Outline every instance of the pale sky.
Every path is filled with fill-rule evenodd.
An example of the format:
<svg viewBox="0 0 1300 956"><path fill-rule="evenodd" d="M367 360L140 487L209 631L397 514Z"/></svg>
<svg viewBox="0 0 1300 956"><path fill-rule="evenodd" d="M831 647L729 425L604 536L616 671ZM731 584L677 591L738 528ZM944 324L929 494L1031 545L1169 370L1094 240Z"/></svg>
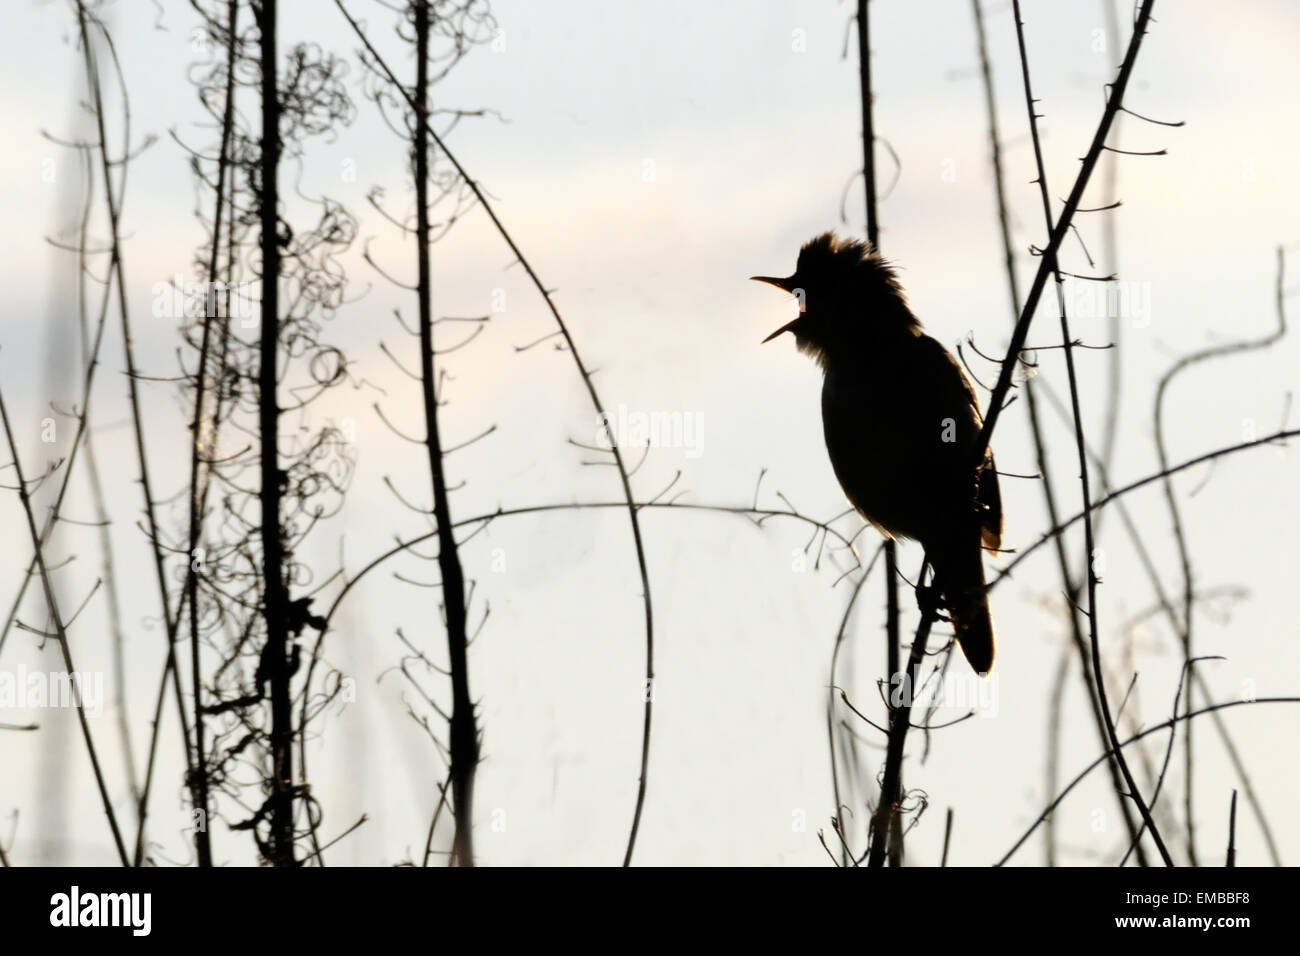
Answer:
<svg viewBox="0 0 1300 956"><path fill-rule="evenodd" d="M785 341L759 346L794 306L747 276L791 270L800 242L828 228L862 232L860 109L850 4L828 2L497 3L500 42L476 49L435 93L439 104L501 113L461 123L450 141L555 296L609 409L682 415L696 429L691 447L653 449L634 481L638 497L651 498L681 469L686 502L739 506L783 494L805 513L826 520L846 507L822 447L817 369ZM690 511L643 513L656 623L656 705L647 800L637 864L827 864L816 834L834 811L824 720L830 652L849 591L843 554L803 562L808 527ZM1294 52L1300 13L1286 2L1210 3L1158 3L1125 105L1179 129L1124 118L1111 144L1168 155L1119 158L1118 272L1141 307L1122 321L1122 403L1113 480L1123 484L1157 471L1151 409L1157 380L1179 355L1275 329L1276 246L1298 251L1300 133L1289 121L1300 83ZM499 519L461 557L477 584L473 617L492 611L470 657L485 743L476 802L478 851L484 864L613 864L621 861L636 794L645 624L626 514L611 509ZM1010 321L970 3L872 2L876 124L902 165L880 154L882 243L927 331L951 348L971 333L984 353L1002 354ZM545 503L619 500L615 473L582 465L597 420L568 355L546 346L514 351L554 330L550 316L482 212L470 212L433 253L438 314L478 316L506 303L474 345L450 357L444 431L450 444L497 424L496 433L450 459L456 516ZM71 257L42 241L75 221L81 179L75 158L40 135L81 136L82 67L69 3L13 3L5 36L0 196L9 226L0 242L0 379L32 474L64 452L40 443L40 420L78 400L79 354ZM443 765L404 709L396 628L444 660L435 593L393 579L437 577L430 564L404 557L352 591L326 640L329 661L357 678L357 701L324 717L309 751L328 840L367 813L370 821L329 852L332 863L387 865L420 853ZM938 863L946 807L956 811L950 863L982 866L999 860L1050 799L1044 779L1049 695L1067 634L1056 564L1044 547L992 594L1000 645L992 714L934 733L924 765L920 735L911 738L905 783L928 794L929 809L908 838L909 862ZM1293 612L1300 459L1294 449L1254 449L1176 478L1199 587L1213 593L1196 616L1196 653L1226 657L1200 666L1219 701L1300 691L1300 630ZM133 139L158 138L131 166L122 224L137 355L147 375L175 374L177 330L150 315L151 286L189 269L201 236L184 143L212 145L187 76L193 20L188 4L116 2L109 18L131 95ZM381 340L416 366L415 348L391 317L415 304L360 259L361 241L348 258L349 300L325 332L353 358L360 387L335 391L311 419L352 420L360 462L343 512L310 539L317 578L358 566L424 524L396 503L381 479L422 501L429 485L421 450L393 437L370 406L419 435L418 389L377 348ZM0 722L39 721L40 733L0 732L0 838L16 862L112 863L115 855L71 714L0 709ZM1102 4L1029 1L1023 7L1052 197L1067 195L1113 78ZM95 419L126 606L130 715L140 755L160 664L157 595L142 536L115 311L97 386ZM1174 381L1165 433L1174 462L1277 429L1289 407L1300 349L1290 333L1271 349L1201 365ZM1137 555L1113 513L1102 528L1105 567L1097 610L1116 701L1139 674L1124 715L1147 727L1169 717L1182 658L1163 617L1124 628L1155 602ZM363 96L356 62L348 75L359 118L333 142L313 141L302 173L303 191L334 196L361 216L361 235L390 274L413 276L412 251L364 201L378 184L395 210L411 208L403 148ZM985 7L1022 290L1028 287L1044 237L1009 3ZM1286 863L1300 855L1296 712L1262 705L1225 715ZM1062 863L1115 863L1124 843L1104 772L1094 773L1056 813ZM881 722L883 583L873 572L850 628L853 666L839 677L859 709ZM1220 858L1235 774L1209 722L1197 732L1197 826L1204 858ZM182 401L174 384L145 385L154 480L167 496L180 490L188 463ZM149 831L162 859L188 859L173 713ZM281 42L308 39L351 59L357 44L332 3L283 2ZM1127 500L1170 594L1182 589L1165 501L1154 484ZM95 532L70 525L52 550L68 605L78 605L99 573ZM1077 673L1067 680L1060 771L1067 781L1100 753ZM1005 547L1025 548L1047 528L1037 482L1004 477ZM1072 432L1043 398L1054 478L1066 514L1079 508ZM1004 414L992 442L1004 472L1036 472L1023 400ZM78 669L111 672L102 592L72 628ZM1089 439L1100 442L1109 354L1077 353ZM16 495L0 505L9 547L0 558L0 581L15 589L29 556ZM120 813L131 818L112 702L94 725ZM396 68L414 73L383 6L351 0ZM52 667L55 649L12 631L0 669ZM1178 853L1183 786L1181 746L1160 802ZM1243 806L1236 841L1242 866L1269 862L1259 828ZM222 862L252 863L251 840L216 823L213 844ZM1029 343L1060 343L1054 297L1045 295ZM1067 396L1060 350L1039 352L1041 380ZM1100 214L1075 219L1094 259L1105 254ZM1106 320L1074 315L1075 336L1105 345ZM1066 269L1090 271L1078 241L1063 251ZM18 617L38 628L45 618L34 591ZM1035 837L1012 861L1040 865L1043 843ZM67 516L90 517L82 481ZM913 576L921 550L907 544L900 562ZM1155 735L1147 752L1158 767L1167 737ZM1100 170L1083 204L1102 205ZM997 370L972 357L972 368L990 384ZM863 748L869 775L884 752ZM855 833L868 814L858 789ZM1067 537L1077 567L1083 537Z"/></svg>

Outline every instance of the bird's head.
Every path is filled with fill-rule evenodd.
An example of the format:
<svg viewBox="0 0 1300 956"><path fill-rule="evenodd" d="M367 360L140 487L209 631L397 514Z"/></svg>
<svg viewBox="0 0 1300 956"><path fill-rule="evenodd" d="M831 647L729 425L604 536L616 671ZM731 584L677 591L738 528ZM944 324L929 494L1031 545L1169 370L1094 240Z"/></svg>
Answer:
<svg viewBox="0 0 1300 956"><path fill-rule="evenodd" d="M788 331L795 334L797 347L824 366L833 354L850 354L900 335L918 335L920 325L909 309L894 270L869 244L854 239L842 239L829 231L807 242L800 250L795 271L790 277L753 276L753 280L771 284L796 296L800 311L797 317L767 337L765 343Z"/></svg>

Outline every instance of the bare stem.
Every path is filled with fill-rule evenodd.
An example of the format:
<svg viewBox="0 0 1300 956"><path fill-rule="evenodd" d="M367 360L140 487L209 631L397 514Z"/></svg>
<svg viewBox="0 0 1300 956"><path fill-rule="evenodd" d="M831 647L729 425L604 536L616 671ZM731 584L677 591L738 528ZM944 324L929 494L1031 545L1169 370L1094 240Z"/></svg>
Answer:
<svg viewBox="0 0 1300 956"><path fill-rule="evenodd" d="M280 258L277 229L279 141L279 97L277 82L276 0L263 0L258 16L262 99L260 224L261 228L262 282L259 387L261 539L262 547L263 606L266 632L263 656L270 685L272 720L271 738L272 790L270 801L272 863L277 866L295 866L294 848L292 744L293 737L287 631L287 598L283 576L284 555L280 524L281 482L283 478L278 459L277 361L278 357L278 285Z"/></svg>
<svg viewBox="0 0 1300 956"><path fill-rule="evenodd" d="M467 655L468 641L463 571L454 534L450 530L439 536L438 558L446 620L453 702L450 718L450 775L455 828L451 860L460 866L472 866L474 862L472 833L474 776L479 760L478 732L470 693ZM415 0L417 74L415 98L415 165L417 208L418 299L420 346L420 371L428 455L436 521L439 529L453 528L439 427L432 324L428 202L428 152L429 138L428 99L429 9L427 0Z"/></svg>

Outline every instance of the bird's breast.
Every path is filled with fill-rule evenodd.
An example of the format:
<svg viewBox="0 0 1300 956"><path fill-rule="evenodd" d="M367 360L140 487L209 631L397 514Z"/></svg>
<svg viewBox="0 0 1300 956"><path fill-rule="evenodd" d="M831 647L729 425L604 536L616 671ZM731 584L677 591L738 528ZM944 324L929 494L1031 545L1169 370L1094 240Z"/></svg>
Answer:
<svg viewBox="0 0 1300 956"><path fill-rule="evenodd" d="M876 526L897 537L918 538L923 533L912 505L915 496L909 447L916 441L905 415L894 405L901 399L880 376L871 374L847 374L827 371L823 384L822 406L825 440L834 471L844 492L856 509Z"/></svg>

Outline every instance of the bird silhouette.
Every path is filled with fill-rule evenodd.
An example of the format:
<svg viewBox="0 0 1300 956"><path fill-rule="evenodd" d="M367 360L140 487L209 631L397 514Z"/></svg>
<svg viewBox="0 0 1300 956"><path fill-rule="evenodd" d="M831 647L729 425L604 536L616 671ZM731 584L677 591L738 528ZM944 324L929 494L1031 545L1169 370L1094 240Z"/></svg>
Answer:
<svg viewBox="0 0 1300 956"><path fill-rule="evenodd" d="M825 440L832 466L843 491L859 513L886 537L920 542L935 572L934 584L949 612L960 648L978 674L991 672L995 650L994 631L985 588L982 548L999 549L1003 523L1001 500L992 451L987 450L977 466L976 447L982 424L976 393L960 365L943 345L926 334L908 305L894 268L866 243L825 233L802 246L794 274L786 278L752 277L796 295L801 314L763 341L793 332L798 349L813 358L823 370L822 409Z"/></svg>

